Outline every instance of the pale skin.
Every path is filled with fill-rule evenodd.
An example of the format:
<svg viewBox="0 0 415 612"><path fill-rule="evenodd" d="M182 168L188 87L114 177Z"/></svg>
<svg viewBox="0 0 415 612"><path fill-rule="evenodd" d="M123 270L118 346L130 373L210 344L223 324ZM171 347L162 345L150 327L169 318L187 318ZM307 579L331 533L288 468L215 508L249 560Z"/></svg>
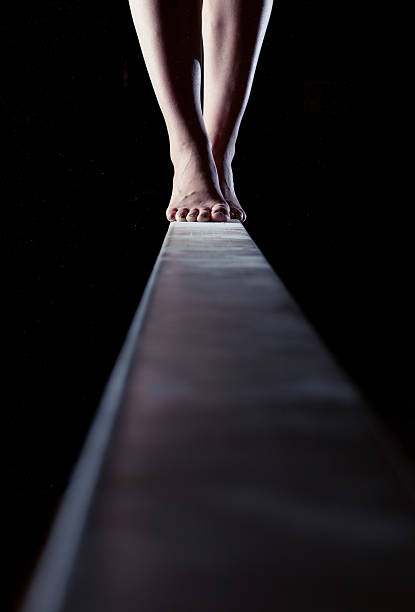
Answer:
<svg viewBox="0 0 415 612"><path fill-rule="evenodd" d="M166 124L170 145L170 154L174 169L173 188L166 214L168 221L189 222L226 222L232 219L246 220L246 215L235 193L232 165L240 125L249 97L261 47L272 9L273 0L130 0L130 6L141 49L154 90ZM203 74L203 112L201 96L202 70Z"/></svg>

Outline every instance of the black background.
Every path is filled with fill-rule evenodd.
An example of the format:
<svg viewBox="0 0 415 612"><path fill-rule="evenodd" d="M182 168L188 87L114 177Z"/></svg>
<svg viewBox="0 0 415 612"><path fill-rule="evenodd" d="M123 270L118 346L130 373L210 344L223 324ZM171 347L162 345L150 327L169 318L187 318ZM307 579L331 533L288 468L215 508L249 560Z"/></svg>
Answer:
<svg viewBox="0 0 415 612"><path fill-rule="evenodd" d="M127 1L41 1L28 6L20 2L1 25L3 69L1 106L5 119L5 163L1 167L4 202L4 226L4 305L11 307L3 322L13 341L3 349L10 371L5 378L11 390L4 408L3 435L6 453L5 552L9 572L3 594L8 610L18 601L41 546L142 293L167 228L165 210L170 194L172 168L169 161L167 134L140 53ZM400 256L391 259L401 241L391 228L379 228L379 177L376 192L368 171L367 122L358 72L357 52L346 9L325 0L307 3L301 8L283 0L275 4L241 132L234 166L237 192L249 218L245 226L324 339L410 455L414 455L415 426L410 407L410 362L405 356L407 312L403 288L408 282L408 269ZM304 108L300 107L302 80L304 84Z"/></svg>

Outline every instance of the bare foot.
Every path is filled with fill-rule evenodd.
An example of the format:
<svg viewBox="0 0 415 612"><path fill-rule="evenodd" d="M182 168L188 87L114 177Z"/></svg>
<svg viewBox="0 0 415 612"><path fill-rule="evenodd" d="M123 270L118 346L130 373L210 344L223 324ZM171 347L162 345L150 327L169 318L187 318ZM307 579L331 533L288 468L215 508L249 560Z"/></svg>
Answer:
<svg viewBox="0 0 415 612"><path fill-rule="evenodd" d="M229 205L223 196L220 188L218 175L211 151L207 150L201 154L190 148L186 148L178 153L172 155L174 170L173 189L171 199L166 214L168 221L189 222L205 222L209 221L222 222L230 221L231 217Z"/></svg>
<svg viewBox="0 0 415 612"><path fill-rule="evenodd" d="M221 191L230 208L230 216L234 219L238 219L243 222L246 220L246 214L241 205L237 197L235 192L231 162L226 162L219 155L214 153L215 162L218 173L219 180Z"/></svg>

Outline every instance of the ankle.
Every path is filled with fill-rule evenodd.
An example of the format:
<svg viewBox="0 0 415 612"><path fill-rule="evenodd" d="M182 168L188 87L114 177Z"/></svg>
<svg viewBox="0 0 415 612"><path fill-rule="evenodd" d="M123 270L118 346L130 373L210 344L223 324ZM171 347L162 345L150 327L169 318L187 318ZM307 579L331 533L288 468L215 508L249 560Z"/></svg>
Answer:
<svg viewBox="0 0 415 612"><path fill-rule="evenodd" d="M223 147L214 143L212 146L212 154L219 173L220 172L222 173L230 168L231 170L232 163L235 153L235 149L230 147Z"/></svg>
<svg viewBox="0 0 415 612"><path fill-rule="evenodd" d="M233 159L235 155L235 147L228 144L227 146L223 145L220 143L212 143L212 153L216 164L219 171L219 167L224 168L231 167Z"/></svg>
<svg viewBox="0 0 415 612"><path fill-rule="evenodd" d="M177 141L170 144L170 157L175 170L181 170L184 162L191 159L196 161L201 160L202 164L212 156L212 151L210 142L207 137L197 141L193 140L187 140Z"/></svg>

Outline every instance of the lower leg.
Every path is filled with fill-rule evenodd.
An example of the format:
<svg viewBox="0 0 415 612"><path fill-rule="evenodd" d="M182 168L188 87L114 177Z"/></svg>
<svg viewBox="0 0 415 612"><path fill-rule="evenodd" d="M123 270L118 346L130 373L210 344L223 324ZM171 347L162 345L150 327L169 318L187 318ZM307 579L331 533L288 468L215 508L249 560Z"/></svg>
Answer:
<svg viewBox="0 0 415 612"><path fill-rule="evenodd" d="M174 168L173 194L166 214L169 220L208 220L223 221L229 219L229 208L222 195L209 139L203 121L200 96L201 72L201 22L202 0L130 0L131 10L141 48L155 93L165 120L169 136L171 157Z"/></svg>
<svg viewBox="0 0 415 612"><path fill-rule="evenodd" d="M204 0L202 18L204 58L204 89L203 116L207 132L211 142L214 157L219 176L222 193L233 209L242 210L235 194L231 163L235 154L236 141L242 119L249 97L259 55L271 12L273 0ZM246 215L242 212L242 219Z"/></svg>

